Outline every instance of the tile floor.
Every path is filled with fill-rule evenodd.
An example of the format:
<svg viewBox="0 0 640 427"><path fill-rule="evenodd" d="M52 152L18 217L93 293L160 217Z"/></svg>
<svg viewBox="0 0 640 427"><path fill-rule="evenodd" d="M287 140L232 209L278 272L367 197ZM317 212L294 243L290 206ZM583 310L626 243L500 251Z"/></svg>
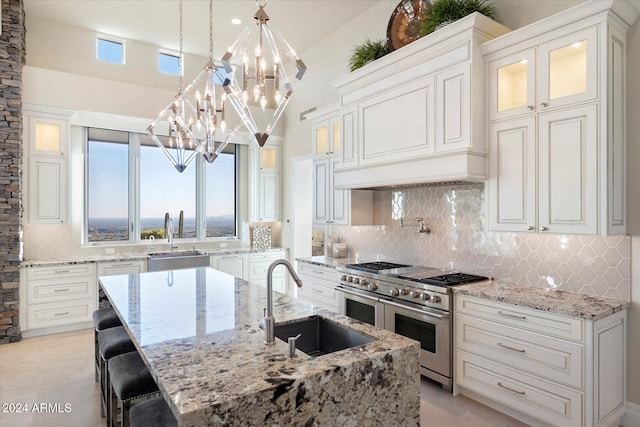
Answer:
<svg viewBox="0 0 640 427"><path fill-rule="evenodd" d="M83 330L74 332L25 339L17 344L0 345L0 426L23 427L47 426L91 427L104 425L104 420L100 418L99 387L94 381L93 354L93 330ZM513 427L526 425L463 396L454 397L430 382L423 380L421 386L421 426L435 427L472 425L476 427ZM26 413L8 413L12 404L18 404L21 410L26 403Z"/></svg>

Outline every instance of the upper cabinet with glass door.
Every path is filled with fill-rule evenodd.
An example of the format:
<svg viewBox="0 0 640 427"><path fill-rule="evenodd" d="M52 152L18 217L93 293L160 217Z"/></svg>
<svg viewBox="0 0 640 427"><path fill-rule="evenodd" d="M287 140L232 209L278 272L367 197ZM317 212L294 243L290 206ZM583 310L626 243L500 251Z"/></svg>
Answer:
<svg viewBox="0 0 640 427"><path fill-rule="evenodd" d="M40 113L37 115L31 113L25 112L25 119L27 127L27 134L29 141L29 155L42 155L63 156L66 154L68 145L69 123L68 117L61 117L59 118L52 114L44 114Z"/></svg>
<svg viewBox="0 0 640 427"><path fill-rule="evenodd" d="M316 158L338 155L341 149L341 122L338 116L323 121L314 123L313 138L313 157Z"/></svg>
<svg viewBox="0 0 640 427"><path fill-rule="evenodd" d="M489 120L497 120L532 113L539 113L555 108L596 99L598 95L597 67L598 61L597 28L592 27L510 55L492 61L488 64L489 82Z"/></svg>

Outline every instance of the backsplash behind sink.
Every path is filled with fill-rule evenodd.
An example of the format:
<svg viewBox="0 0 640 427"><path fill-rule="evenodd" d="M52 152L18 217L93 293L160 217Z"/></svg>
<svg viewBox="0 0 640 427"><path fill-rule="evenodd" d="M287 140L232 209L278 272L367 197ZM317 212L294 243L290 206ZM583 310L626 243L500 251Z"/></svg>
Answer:
<svg viewBox="0 0 640 427"><path fill-rule="evenodd" d="M487 231L484 184L421 188L396 191L392 190L374 192L374 221L380 226L362 227L333 226L330 234L338 234L350 247L350 256L363 260L383 259L492 276L497 279L524 284L629 300L631 271L630 240L629 236L600 237L565 235L495 232ZM417 233L417 226L400 228L399 216L407 218L422 217L432 234Z"/></svg>

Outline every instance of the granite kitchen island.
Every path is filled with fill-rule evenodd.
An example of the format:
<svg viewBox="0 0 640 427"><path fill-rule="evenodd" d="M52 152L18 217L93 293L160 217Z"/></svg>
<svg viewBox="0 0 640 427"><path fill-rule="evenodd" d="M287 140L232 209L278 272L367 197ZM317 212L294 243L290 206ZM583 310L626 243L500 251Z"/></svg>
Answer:
<svg viewBox="0 0 640 427"><path fill-rule="evenodd" d="M266 302L266 289L210 268L192 269L103 277L99 281L111 304L116 310L146 363L162 394L181 426L228 425L328 425L356 426L363 425L419 425L419 343L400 336L320 309L278 293L274 293L274 314L277 325L316 315L375 339L369 343L315 357L298 351L295 358L288 357L288 344L278 339L270 347L264 344L264 331L258 328Z"/></svg>

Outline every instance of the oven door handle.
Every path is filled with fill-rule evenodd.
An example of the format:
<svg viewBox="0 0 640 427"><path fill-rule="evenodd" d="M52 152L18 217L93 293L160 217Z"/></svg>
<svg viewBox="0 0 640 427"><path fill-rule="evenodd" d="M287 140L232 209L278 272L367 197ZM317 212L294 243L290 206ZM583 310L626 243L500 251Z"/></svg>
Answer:
<svg viewBox="0 0 640 427"><path fill-rule="evenodd" d="M364 295L361 293L355 292L347 289L340 286L339 286L335 288L335 290L341 292L366 299L369 299L373 301L380 301L379 298L373 297L368 295Z"/></svg>
<svg viewBox="0 0 640 427"><path fill-rule="evenodd" d="M386 304L400 308L405 309L409 311L436 318L441 320L445 320L449 318L449 314L441 314L430 311L413 308L408 306L391 301L387 300L381 300Z"/></svg>

